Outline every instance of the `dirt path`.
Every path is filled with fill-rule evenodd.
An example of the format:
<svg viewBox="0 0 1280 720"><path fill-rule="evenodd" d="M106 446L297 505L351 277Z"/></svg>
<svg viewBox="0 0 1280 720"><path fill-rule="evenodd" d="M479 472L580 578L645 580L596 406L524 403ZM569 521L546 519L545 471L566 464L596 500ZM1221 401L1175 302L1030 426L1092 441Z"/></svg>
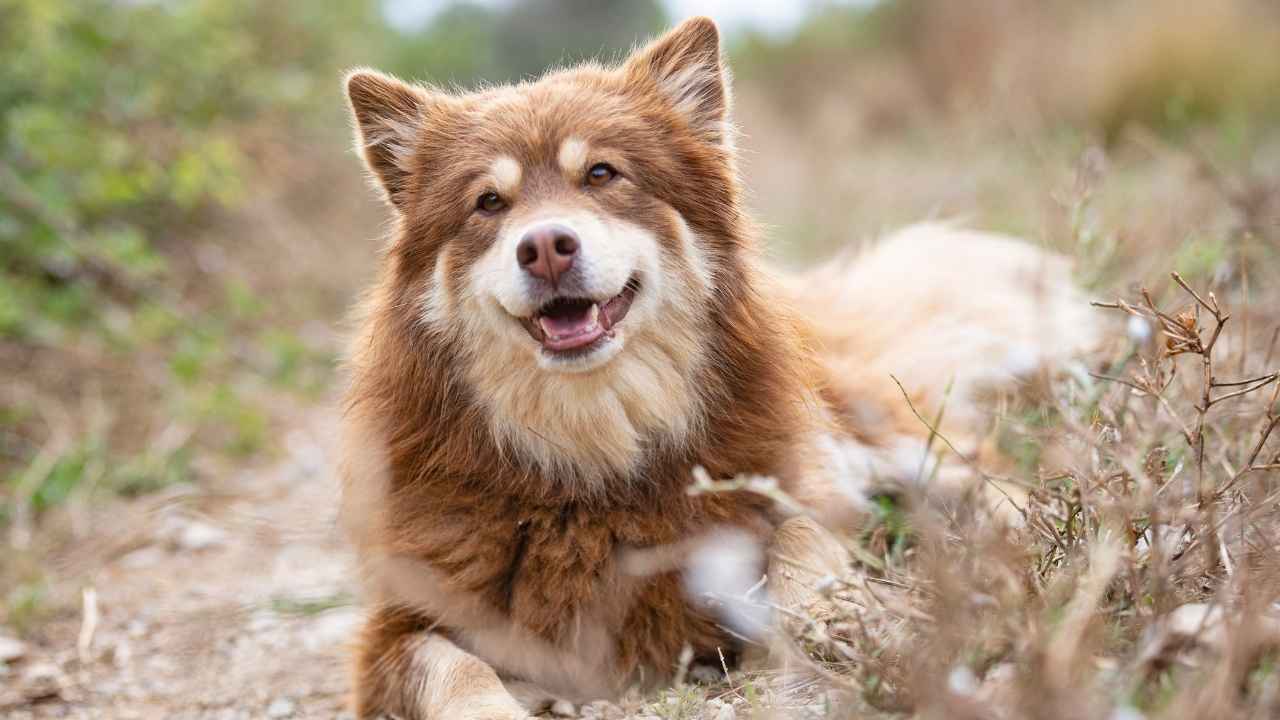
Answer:
<svg viewBox="0 0 1280 720"><path fill-rule="evenodd" d="M341 718L347 686L344 645L359 619L349 557L337 532L333 413L321 409L286 438L287 457L271 468L235 474L212 491L200 490L134 503L105 518L93 518L92 539L74 553L94 560L73 559L80 585L94 589L99 617L95 627L86 628L86 612L70 613L41 630L42 638L9 648L10 664L0 663L0 718L26 718Z"/></svg>

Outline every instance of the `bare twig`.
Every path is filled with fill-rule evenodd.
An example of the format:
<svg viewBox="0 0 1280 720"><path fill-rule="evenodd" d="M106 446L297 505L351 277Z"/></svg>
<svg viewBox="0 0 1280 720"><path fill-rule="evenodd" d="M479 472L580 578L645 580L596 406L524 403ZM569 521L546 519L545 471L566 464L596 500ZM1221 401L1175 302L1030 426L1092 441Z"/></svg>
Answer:
<svg viewBox="0 0 1280 720"><path fill-rule="evenodd" d="M1278 341L1280 341L1280 325L1277 325L1273 333L1263 360L1262 367L1270 367Z"/></svg>
<svg viewBox="0 0 1280 720"><path fill-rule="evenodd" d="M82 594L82 623L77 642L77 651L81 667L87 667L92 659L91 652L93 642L100 619L96 590L92 587L85 587Z"/></svg>
<svg viewBox="0 0 1280 720"><path fill-rule="evenodd" d="M1280 375L1273 374L1260 382L1236 391L1212 398L1208 402L1208 406L1211 407L1215 404L1233 398L1249 394L1265 387L1276 381Z"/></svg>

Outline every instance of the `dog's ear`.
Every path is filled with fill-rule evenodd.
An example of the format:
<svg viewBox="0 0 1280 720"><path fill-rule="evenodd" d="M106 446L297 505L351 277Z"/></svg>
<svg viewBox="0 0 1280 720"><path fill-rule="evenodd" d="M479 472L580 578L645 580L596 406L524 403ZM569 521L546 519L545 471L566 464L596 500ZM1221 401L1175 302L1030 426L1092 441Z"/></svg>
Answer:
<svg viewBox="0 0 1280 720"><path fill-rule="evenodd" d="M695 17L685 21L647 46L634 53L626 62L624 70L629 85L642 92L652 92L655 88L694 131L716 144L727 144L730 140L729 114L730 96L728 71L721 57L719 32L714 22L707 17Z"/></svg>
<svg viewBox="0 0 1280 720"><path fill-rule="evenodd" d="M432 110L440 104L439 99L424 88L407 84L395 78L368 69L360 69L349 72L344 82L355 126L355 144L390 204L398 209L402 209L410 176L414 169L414 158L423 128Z"/></svg>

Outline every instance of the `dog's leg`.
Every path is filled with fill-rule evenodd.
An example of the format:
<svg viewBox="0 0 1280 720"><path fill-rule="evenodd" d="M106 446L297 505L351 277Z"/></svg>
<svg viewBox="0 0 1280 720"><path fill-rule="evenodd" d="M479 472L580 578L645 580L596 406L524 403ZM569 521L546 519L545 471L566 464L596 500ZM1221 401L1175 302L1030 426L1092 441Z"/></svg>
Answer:
<svg viewBox="0 0 1280 720"><path fill-rule="evenodd" d="M386 712L408 720L525 720L530 715L504 687L495 670L482 660L460 648L444 636L426 629L421 619L400 610L385 608L375 612L364 628L356 657L354 708L358 720L373 720Z"/></svg>
<svg viewBox="0 0 1280 720"><path fill-rule="evenodd" d="M848 566L849 554L835 537L813 518L806 516L794 516L778 525L768 552L767 590L770 601L783 611L774 614L783 634L764 646L749 646L742 660L743 667L750 669L777 669L787 664L792 643L782 638L799 630L804 617L823 624L840 615L837 603L822 594L819 588L827 576L841 577Z"/></svg>
<svg viewBox="0 0 1280 720"><path fill-rule="evenodd" d="M806 516L796 516L783 521L775 533L769 554L768 585L770 599L778 606L801 613L820 612L824 599L817 589L827 576L841 576L847 568L849 560L848 553L835 537L817 522Z"/></svg>

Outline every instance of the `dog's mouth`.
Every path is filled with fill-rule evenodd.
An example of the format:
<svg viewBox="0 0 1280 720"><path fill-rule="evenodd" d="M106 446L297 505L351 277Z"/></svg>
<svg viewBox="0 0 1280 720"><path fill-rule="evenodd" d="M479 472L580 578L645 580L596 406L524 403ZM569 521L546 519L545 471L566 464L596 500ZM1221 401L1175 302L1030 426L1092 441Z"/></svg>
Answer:
<svg viewBox="0 0 1280 720"><path fill-rule="evenodd" d="M534 340L540 343L545 352L556 354L570 354L583 351L614 335L615 329L627 314L640 286L637 279L631 278L618 295L604 302L578 297L556 297L542 306L530 317L521 319L522 324Z"/></svg>

